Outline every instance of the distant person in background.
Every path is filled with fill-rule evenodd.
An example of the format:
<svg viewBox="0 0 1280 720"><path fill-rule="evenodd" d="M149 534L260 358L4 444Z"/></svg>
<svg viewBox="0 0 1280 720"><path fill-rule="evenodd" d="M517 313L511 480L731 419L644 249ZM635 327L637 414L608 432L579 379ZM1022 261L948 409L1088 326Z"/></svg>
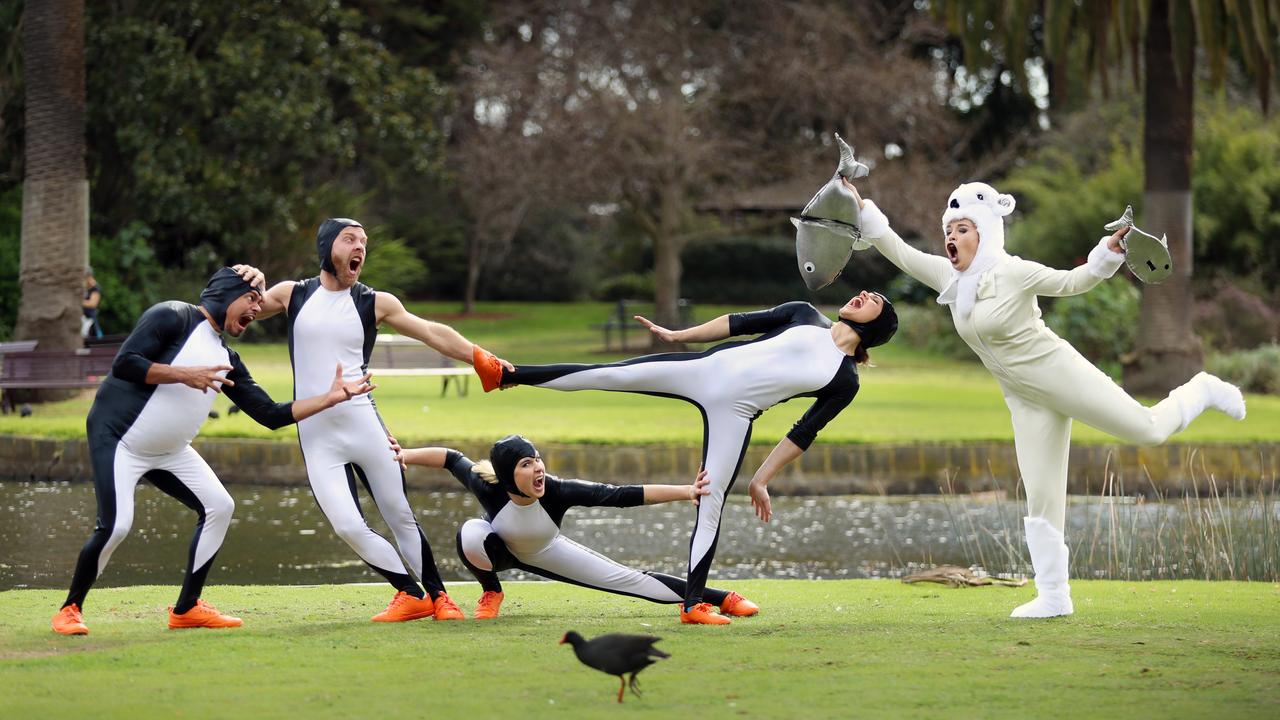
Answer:
<svg viewBox="0 0 1280 720"><path fill-rule="evenodd" d="M145 311L115 357L110 373L99 389L85 423L98 507L96 528L80 552L66 602L52 620L53 631L67 635L88 634L81 609L88 592L131 527L134 513L134 490L143 478L198 513L181 594L169 613L169 628L227 628L241 626L241 619L225 615L199 598L207 575L230 525L234 502L210 467L190 445L207 417L217 393L222 392L254 420L274 430L371 391L368 375L344 381L341 365L334 368L326 391L293 402L276 403L253 379L236 353L225 346L223 333L238 338L261 310L264 278L254 267L221 268L210 280L197 305L176 301L162 302Z"/></svg>
<svg viewBox="0 0 1280 720"><path fill-rule="evenodd" d="M102 337L103 333L98 320L98 312L102 297L101 287L97 284L92 267L86 267L84 279L85 290L81 308L83 313L81 331L82 337L89 338Z"/></svg>

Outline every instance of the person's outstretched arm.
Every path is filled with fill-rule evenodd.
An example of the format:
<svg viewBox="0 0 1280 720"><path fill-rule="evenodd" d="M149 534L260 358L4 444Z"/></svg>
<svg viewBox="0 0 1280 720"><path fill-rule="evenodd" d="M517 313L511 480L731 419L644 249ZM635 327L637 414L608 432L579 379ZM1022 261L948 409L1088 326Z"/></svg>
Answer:
<svg viewBox="0 0 1280 720"><path fill-rule="evenodd" d="M378 324L385 323L403 335L416 339L450 358L472 364L475 345L449 326L421 318L409 312L398 298L387 292L377 292L375 306ZM514 366L505 360L498 360L507 370L514 370Z"/></svg>
<svg viewBox="0 0 1280 720"><path fill-rule="evenodd" d="M696 505L700 504L700 497L710 493L706 469L701 469L693 483L689 485L668 485L652 484L643 486L644 494L644 504L648 505L679 501L689 501Z"/></svg>
<svg viewBox="0 0 1280 720"><path fill-rule="evenodd" d="M1037 295L1059 297L1085 293L1113 275L1126 260L1119 241L1128 231L1129 227L1122 227L1112 235L1101 239L1089 253L1086 262L1070 270L1062 270L1048 267L1036 262L1024 260L1015 267L1017 281L1020 287Z"/></svg>
<svg viewBox="0 0 1280 720"><path fill-rule="evenodd" d="M334 378L328 392L290 402L278 403L255 381L237 354L233 350L230 355L233 368L227 375L228 382L222 391L251 418L260 424L273 430L298 422L356 396L368 393L377 387L369 382L371 376L367 374L357 380L347 381L343 379L341 363L337 364Z"/></svg>
<svg viewBox="0 0 1280 720"><path fill-rule="evenodd" d="M770 453L752 478L748 490L754 510L759 518L764 522L769 522L772 514L770 497L767 488L768 484L781 469L802 455L806 451L789 438L784 437Z"/></svg>
<svg viewBox="0 0 1280 720"><path fill-rule="evenodd" d="M861 216L862 237L873 246L887 259L902 271L915 278L937 292L941 292L950 281L952 273L950 261L941 256L923 252L909 245L893 231L886 216L871 200L864 200L848 180L844 180L845 186L852 191L859 204Z"/></svg>
<svg viewBox="0 0 1280 720"><path fill-rule="evenodd" d="M671 330L657 325L640 315L635 315L634 319L644 326L661 340L668 343L696 343L711 342L724 339L730 336L729 315L725 314L709 321L693 327L679 330Z"/></svg>

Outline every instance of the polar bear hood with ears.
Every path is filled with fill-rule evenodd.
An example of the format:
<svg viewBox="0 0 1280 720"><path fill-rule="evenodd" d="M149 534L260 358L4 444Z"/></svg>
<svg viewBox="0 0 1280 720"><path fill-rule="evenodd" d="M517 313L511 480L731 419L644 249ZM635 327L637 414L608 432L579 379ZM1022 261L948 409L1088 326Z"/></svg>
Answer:
<svg viewBox="0 0 1280 720"><path fill-rule="evenodd" d="M1012 195L998 193L991 185L979 182L963 183L952 192L942 218L942 228L945 235L947 225L956 219L967 219L973 222L979 235L979 244L976 256L964 272L954 270L951 281L940 294L937 300L938 304L953 305L961 318L967 318L974 307L979 279L986 272L1008 256L1004 249L1004 217L1010 214L1016 205Z"/></svg>
<svg viewBox="0 0 1280 720"><path fill-rule="evenodd" d="M949 196L947 206L942 217L942 227L945 234L947 224L958 219L968 219L974 223L980 238L979 255L990 253L998 253L1004 249L1004 225L1003 218L1013 212L1016 202L1012 195L1000 193L990 185L980 182L970 182L959 185Z"/></svg>

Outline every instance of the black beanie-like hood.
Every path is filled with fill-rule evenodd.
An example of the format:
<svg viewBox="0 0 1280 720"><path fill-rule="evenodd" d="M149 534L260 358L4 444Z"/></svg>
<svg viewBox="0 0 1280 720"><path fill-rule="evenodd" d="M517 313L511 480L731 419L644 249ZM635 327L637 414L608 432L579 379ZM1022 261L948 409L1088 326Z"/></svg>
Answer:
<svg viewBox="0 0 1280 720"><path fill-rule="evenodd" d="M525 457L537 457L537 451L534 445L523 436L515 435L510 435L495 442L490 451L490 460L499 483L507 492L523 497L530 497L519 490L515 483L514 476L514 470L518 462Z"/></svg>
<svg viewBox="0 0 1280 720"><path fill-rule="evenodd" d="M894 335L898 328L898 319L894 308L890 300L881 293L876 293L885 301L881 313L873 320L863 323L840 318L840 321L852 328L859 334L861 346L866 350L887 343Z"/></svg>
<svg viewBox="0 0 1280 720"><path fill-rule="evenodd" d="M333 243L337 236L344 228L353 226L363 227L358 221L348 218L329 218L322 223L317 234L317 250L321 269L335 275L337 274L336 269L333 264L331 256Z"/></svg>
<svg viewBox="0 0 1280 720"><path fill-rule="evenodd" d="M265 288L252 286L247 282L234 270L224 266L214 273L200 296L199 305L205 308L223 331L227 326L227 311L233 302L250 291L265 292Z"/></svg>

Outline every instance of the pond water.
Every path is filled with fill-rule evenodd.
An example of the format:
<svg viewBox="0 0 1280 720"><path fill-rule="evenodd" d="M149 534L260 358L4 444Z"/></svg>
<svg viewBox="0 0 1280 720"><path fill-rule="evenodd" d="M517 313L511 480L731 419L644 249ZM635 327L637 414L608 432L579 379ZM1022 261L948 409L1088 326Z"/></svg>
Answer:
<svg viewBox="0 0 1280 720"><path fill-rule="evenodd" d="M1021 536L1022 502L969 496L877 497L858 496L774 497L774 522L758 522L745 495L733 495L724 512L713 579L894 577L934 563L979 566L998 573L1027 572ZM1280 504L1266 498L1234 503L1190 501L1154 503L1078 498L1070 504L1068 523L1074 573L1099 577L1222 577L1275 579L1280 551ZM229 485L238 510L209 582L227 584L314 584L381 581L333 532L306 488ZM64 588L80 548L92 530L96 509L91 483L0 481L0 588ZM565 534L625 564L684 575L693 509L687 502L632 508L574 508L563 524ZM144 483L137 489L134 527L99 581L100 586L180 583L195 517L187 508ZM457 492L410 491L445 581L472 579L456 556L454 534L462 522L481 513L473 497ZM374 529L389 536L367 497L360 498ZM514 571L504 578L526 579Z"/></svg>

